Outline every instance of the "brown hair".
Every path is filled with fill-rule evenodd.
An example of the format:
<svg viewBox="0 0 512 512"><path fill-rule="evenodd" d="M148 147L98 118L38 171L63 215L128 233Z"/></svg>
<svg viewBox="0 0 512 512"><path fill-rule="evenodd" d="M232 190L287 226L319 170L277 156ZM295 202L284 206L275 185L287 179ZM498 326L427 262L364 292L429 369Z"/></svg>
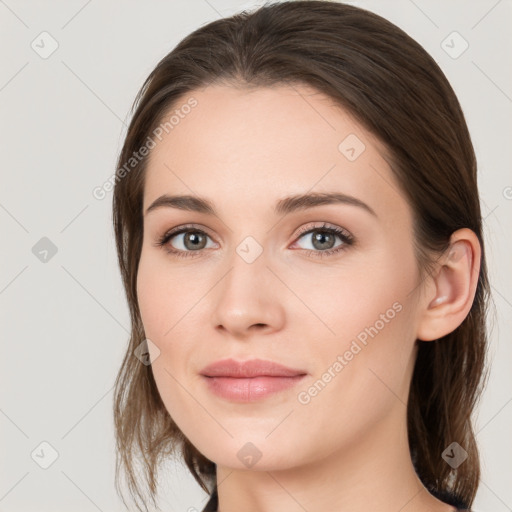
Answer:
<svg viewBox="0 0 512 512"><path fill-rule="evenodd" d="M292 1L267 4L252 12L244 12L206 24L183 39L151 72L138 94L132 108L133 115L118 162L113 200L113 218L119 263L131 315L131 338L116 381L114 415L117 448L116 487L122 465L132 497L145 507L143 490L134 467L137 459L143 462L142 473L154 503L159 461L177 452L206 493L215 487L216 465L198 452L172 420L159 395L150 366L144 365L132 354L145 338L135 289L143 236L142 209L146 158L140 158L127 173L126 165L161 121L164 114L197 89L219 82L242 88L303 83L325 93L380 139L388 151L388 162L413 211L415 251L423 279L434 269L437 259L448 248L450 235L459 228L470 228L477 236L482 248L481 265L476 292L470 312L458 328L441 339L429 342L420 342L408 400L408 433L411 457L419 477L432 494L449 503L470 507L477 491L480 475L480 463L471 416L483 388L487 341L486 314L490 295L482 233L482 221L477 187L476 158L462 109L450 84L432 57L415 41L390 21L361 8L330 1ZM454 440L468 452L468 459L455 470L440 455Z"/></svg>

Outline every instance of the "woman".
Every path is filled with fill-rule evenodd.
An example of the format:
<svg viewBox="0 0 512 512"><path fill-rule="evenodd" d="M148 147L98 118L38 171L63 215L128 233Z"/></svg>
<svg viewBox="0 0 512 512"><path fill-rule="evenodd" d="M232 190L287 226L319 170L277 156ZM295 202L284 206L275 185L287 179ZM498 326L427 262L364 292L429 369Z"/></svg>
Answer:
<svg viewBox="0 0 512 512"><path fill-rule="evenodd" d="M481 474L471 415L482 388L486 347L485 315L489 293L473 146L460 105L443 72L419 44L384 18L357 7L326 1L297 1L271 4L207 24L186 37L153 70L136 98L133 117L118 161L113 208L118 257L131 314L132 335L115 387L115 420L119 471L122 466L131 494L140 510L147 509L143 499L156 499L158 464L173 454L182 459L210 499L204 510L319 510L444 512L471 509ZM150 496L145 493L134 467L140 462Z"/></svg>

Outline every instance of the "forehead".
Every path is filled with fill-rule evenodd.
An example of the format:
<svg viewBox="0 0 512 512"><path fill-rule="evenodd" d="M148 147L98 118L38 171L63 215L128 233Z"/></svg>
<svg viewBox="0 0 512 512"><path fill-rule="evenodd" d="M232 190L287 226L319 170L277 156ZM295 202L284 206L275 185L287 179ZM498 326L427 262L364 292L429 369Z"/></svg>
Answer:
<svg viewBox="0 0 512 512"><path fill-rule="evenodd" d="M334 190L358 196L366 202L373 203L375 210L385 210L391 203L405 211L407 207L384 156L386 147L329 97L307 86L287 85L250 89L237 88L226 85L215 85L194 91L180 99L163 118L164 123L174 112L176 121L164 131L162 138L151 151L145 181L144 210L155 199L163 193L197 194L209 197L221 207L224 201L238 201L240 205L256 207L264 202L272 202L285 195L304 193L308 191L327 192ZM180 109L192 97L197 104L192 108Z"/></svg>

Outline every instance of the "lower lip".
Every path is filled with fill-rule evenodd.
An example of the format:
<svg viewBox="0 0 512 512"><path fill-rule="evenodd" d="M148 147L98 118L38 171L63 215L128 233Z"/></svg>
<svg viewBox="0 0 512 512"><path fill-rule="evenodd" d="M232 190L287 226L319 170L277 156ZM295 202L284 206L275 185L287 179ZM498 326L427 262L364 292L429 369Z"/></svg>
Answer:
<svg viewBox="0 0 512 512"><path fill-rule="evenodd" d="M294 386L305 377L305 374L293 377L281 377L261 376L250 378L218 377L204 377L209 388L213 393L221 397L232 401L241 402L252 402L266 397L270 395Z"/></svg>

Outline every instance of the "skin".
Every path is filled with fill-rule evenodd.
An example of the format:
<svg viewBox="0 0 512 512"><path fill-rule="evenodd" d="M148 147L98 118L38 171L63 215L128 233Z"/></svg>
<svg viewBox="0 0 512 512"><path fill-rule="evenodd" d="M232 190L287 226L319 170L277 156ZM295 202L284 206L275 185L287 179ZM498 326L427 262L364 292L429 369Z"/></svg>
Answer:
<svg viewBox="0 0 512 512"><path fill-rule="evenodd" d="M412 212L385 159L383 145L330 99L305 86L260 88L251 91L219 84L193 92L199 104L151 150L144 191L143 211L162 194L191 194L208 198L216 207L218 216L166 207L156 208L144 216L144 237L137 286L139 304L146 335L154 345L150 346L153 374L167 411L194 446L216 464L220 511L312 511L447 512L455 509L431 496L415 474L407 444L406 403L419 339L427 342L453 331L469 313L476 287L480 257L478 240L472 231L463 228L452 235L453 252L440 259L436 272L422 282L413 250ZM308 372L300 385L255 402L239 404L212 395L199 373L206 364L228 357L243 360L255 358L269 359ZM298 402L298 394L317 382L366 327L373 326L396 302L402 307L361 349L307 404ZM272 211L277 200L292 194L335 191L351 195L371 206L377 216L351 204L329 204L278 216ZM169 229L189 223L209 234L208 242L190 258L179 258L154 244ZM313 234L298 235L299 227L318 228L324 223L345 229L356 239L354 244L331 256L308 256L308 250L318 253L326 250L313 245ZM365 150L352 162L337 147L351 133L365 144ZM247 236L252 236L264 251L249 264L235 250ZM236 456L249 441L261 452L261 458L250 468ZM184 235L176 235L166 247L193 253L193 245L184 246ZM330 247L344 243L336 236Z"/></svg>

